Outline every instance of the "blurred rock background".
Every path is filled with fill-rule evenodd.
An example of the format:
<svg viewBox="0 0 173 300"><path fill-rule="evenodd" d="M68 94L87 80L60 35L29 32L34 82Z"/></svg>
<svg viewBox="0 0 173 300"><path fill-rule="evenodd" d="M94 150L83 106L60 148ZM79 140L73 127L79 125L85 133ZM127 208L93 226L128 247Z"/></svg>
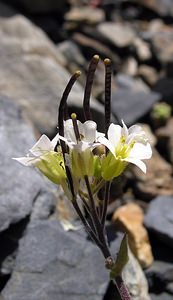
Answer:
<svg viewBox="0 0 173 300"><path fill-rule="evenodd" d="M69 98L69 110L77 112L79 119L84 120L81 106L87 69L91 57L98 53L102 59L109 57L112 61L113 74L112 81L112 120L123 119L129 126L135 123L140 123L146 131L153 148L153 158L147 162L148 173L144 175L135 167L129 167L123 176L112 184L110 204L108 209L107 230L113 253L117 253L123 230L128 232L132 258L124 271L124 277L135 300L173 300L173 171L173 119L172 115L173 99L173 0L167 0L37 0L5 0L0 2L0 180L0 300L62 300L67 298L71 300L111 300L118 299L115 289L109 281L107 272L103 268L103 260L100 253L87 236L61 191L34 170L22 167L10 158L23 156L41 134L46 133L51 139L57 132L58 105L64 89L72 73L77 69L82 70L82 76L75 85ZM92 94L92 105L93 119L98 122L99 130L103 129L104 75L104 65L100 62L96 73ZM75 231L64 231L63 226L71 221L79 228Z"/></svg>

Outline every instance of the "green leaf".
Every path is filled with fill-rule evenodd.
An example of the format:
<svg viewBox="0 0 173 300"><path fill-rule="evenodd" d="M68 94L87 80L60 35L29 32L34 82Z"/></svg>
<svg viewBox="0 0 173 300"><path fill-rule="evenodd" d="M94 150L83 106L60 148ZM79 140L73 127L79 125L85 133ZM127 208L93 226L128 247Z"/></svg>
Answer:
<svg viewBox="0 0 173 300"><path fill-rule="evenodd" d="M114 279L122 273L123 269L127 263L129 259L128 252L128 241L127 234L125 234L122 240L119 251L117 255L117 257L114 265L110 272L110 278L113 279Z"/></svg>

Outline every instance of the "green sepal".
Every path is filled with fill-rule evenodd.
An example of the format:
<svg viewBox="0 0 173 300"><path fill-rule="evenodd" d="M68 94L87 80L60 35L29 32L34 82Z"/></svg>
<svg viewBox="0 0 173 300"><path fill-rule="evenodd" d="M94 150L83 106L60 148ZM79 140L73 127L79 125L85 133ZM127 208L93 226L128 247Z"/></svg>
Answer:
<svg viewBox="0 0 173 300"><path fill-rule="evenodd" d="M123 269L127 263L129 259L128 252L128 241L127 234L125 234L121 242L120 248L118 253L117 256L116 260L113 267L112 268L110 272L110 279L114 279L122 274Z"/></svg>

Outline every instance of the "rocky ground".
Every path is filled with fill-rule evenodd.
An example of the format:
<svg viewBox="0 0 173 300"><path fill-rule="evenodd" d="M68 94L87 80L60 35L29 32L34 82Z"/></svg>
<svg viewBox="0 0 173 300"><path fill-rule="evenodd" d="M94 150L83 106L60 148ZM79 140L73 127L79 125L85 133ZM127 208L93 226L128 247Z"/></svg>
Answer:
<svg viewBox="0 0 173 300"><path fill-rule="evenodd" d="M71 211L60 190L32 169L22 167L10 158L23 156L42 133L46 133L51 139L57 131L57 110L61 95L72 73L79 68L83 74L73 89L69 99L70 112L76 111L82 121L81 105L87 69L89 61L94 54L99 54L102 59L109 57L112 61L113 68L112 89L112 120L122 119L129 125L140 123L145 129L153 148L153 158L147 162L147 175L142 174L137 168L128 168L123 177L114 182L111 189L111 197L108 212L107 229L112 251L117 253L123 230L129 233L130 260L124 271L124 277L135 300L173 300L173 168L173 118L172 114L173 98L173 0L91 0L47 1L9 0L0 2L0 142L1 146L0 159L0 300L62 300L67 298L71 300L111 300L118 299L115 289L109 281L107 272L103 268L103 260L100 253L87 236L75 215ZM99 129L103 129L104 71L103 63L99 63L94 82L92 102L93 117L98 123ZM75 231L64 231L62 223L65 217L67 222L73 220L79 229Z"/></svg>

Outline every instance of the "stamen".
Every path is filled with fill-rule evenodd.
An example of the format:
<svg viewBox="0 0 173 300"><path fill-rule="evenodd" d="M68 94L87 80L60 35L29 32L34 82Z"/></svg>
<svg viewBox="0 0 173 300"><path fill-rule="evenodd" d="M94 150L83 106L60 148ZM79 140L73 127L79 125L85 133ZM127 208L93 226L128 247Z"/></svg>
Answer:
<svg viewBox="0 0 173 300"><path fill-rule="evenodd" d="M111 60L107 58L104 60L105 70L105 135L107 138L107 134L108 128L110 124L111 106L111 72L112 74L111 65Z"/></svg>
<svg viewBox="0 0 173 300"><path fill-rule="evenodd" d="M93 84L94 74L96 70L99 60L100 59L98 55L94 55L90 63L88 70L87 76L85 89L84 93L83 106L85 120L93 119L92 118L91 116L90 105L91 89Z"/></svg>
<svg viewBox="0 0 173 300"><path fill-rule="evenodd" d="M72 112L71 117L73 124L74 131L77 142L78 141L80 140L80 135L78 126L77 121L77 116L74 112L73 114Z"/></svg>

